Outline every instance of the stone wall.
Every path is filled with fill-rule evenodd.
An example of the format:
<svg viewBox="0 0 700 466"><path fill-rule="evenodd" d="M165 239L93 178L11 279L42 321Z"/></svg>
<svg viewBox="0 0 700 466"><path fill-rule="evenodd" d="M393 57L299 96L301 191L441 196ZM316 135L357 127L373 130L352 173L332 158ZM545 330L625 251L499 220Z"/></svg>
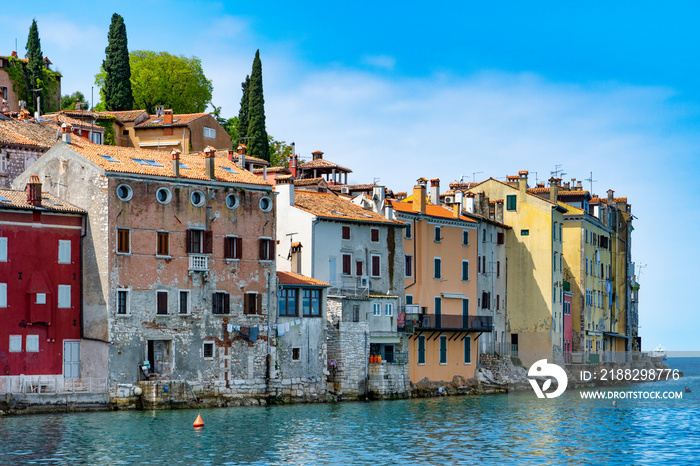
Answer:
<svg viewBox="0 0 700 466"><path fill-rule="evenodd" d="M367 384L369 348L369 327L367 322L339 322L334 326L330 321L327 328L328 342L327 347L330 373L328 392L336 399L357 399L367 395ZM329 301L329 316L331 306Z"/></svg>

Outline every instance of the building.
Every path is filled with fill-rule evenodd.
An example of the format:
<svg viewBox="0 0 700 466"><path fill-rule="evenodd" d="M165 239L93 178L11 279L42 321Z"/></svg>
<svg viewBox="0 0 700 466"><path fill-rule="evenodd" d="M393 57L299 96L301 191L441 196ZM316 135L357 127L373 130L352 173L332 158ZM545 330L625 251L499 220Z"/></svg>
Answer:
<svg viewBox="0 0 700 466"><path fill-rule="evenodd" d="M43 185L36 176L30 176L26 184L26 191L0 189L0 311L3 317L3 324L0 328L0 393L58 392L67 388L77 379L89 375L85 365L88 342L82 338L81 315L81 294L83 279L81 272L81 243L85 228L85 211L41 190Z"/></svg>
<svg viewBox="0 0 700 466"><path fill-rule="evenodd" d="M403 223L390 219L369 209L365 209L326 191L323 179L307 185L303 179L298 187L295 182L281 184L278 179L278 239L280 246L277 264L279 270L300 273L329 283L328 300L329 339L328 358L333 362L334 375L332 393L338 397L384 396L396 394L405 395L407 391L407 344L397 328L402 317L404 258L402 240ZM369 356L381 357L384 363L369 363Z"/></svg>
<svg viewBox="0 0 700 466"><path fill-rule="evenodd" d="M432 381L452 381L455 375L469 379L475 376L478 357L478 339L481 334L492 330L492 316L480 316L477 292L478 273L477 264L478 221L463 215L460 204L456 204L450 209L440 203L439 180L431 179L431 191L428 199L426 192L426 180L421 178L414 187L413 194L402 201L391 201L395 218L407 224L403 245L405 256L406 329L409 334L409 361L411 382L416 383L426 378Z"/></svg>
<svg viewBox="0 0 700 466"><path fill-rule="evenodd" d="M0 188L9 188L14 179L28 168L58 140L59 127L54 125L42 124L30 119L8 119L0 121Z"/></svg>
<svg viewBox="0 0 700 466"><path fill-rule="evenodd" d="M295 179L314 178L323 177L328 184L340 184L347 185L347 174L353 171L323 158L324 153L321 151L314 151L312 154L312 160L299 165L296 155L291 158L290 163L290 170Z"/></svg>
<svg viewBox="0 0 700 466"><path fill-rule="evenodd" d="M510 334L512 348L526 366L541 358L551 358L553 353L561 355L563 326L563 290L562 259L563 247L562 236L565 208L557 203L557 198L545 199L528 192L528 171L520 171L517 176L509 176L506 183L491 178L472 187L467 191L504 203L503 223L511 227L506 233L508 330Z"/></svg>
<svg viewBox="0 0 700 466"><path fill-rule="evenodd" d="M203 153L185 155L94 144L72 134L67 126L62 133L63 140L55 145L35 164L34 170L50 192L60 194L89 213L83 249L83 331L91 346L81 353L88 373L109 378L112 398L128 398L135 383L143 385L144 399L155 403L176 392L185 398L195 392L205 395L268 396L275 378L274 339L270 325L275 317L276 294L274 197L268 183L222 157L215 157L213 147ZM17 179L23 184L26 173ZM164 386L174 387L164 393Z"/></svg>
<svg viewBox="0 0 700 466"><path fill-rule="evenodd" d="M8 113L17 114L24 108L21 103L18 95L14 88L15 84L10 76L11 72L10 70L15 64L19 64L23 72L28 60L25 58L18 58L18 53L14 50L10 56L0 56L0 113ZM46 69L50 75L52 79L55 79L55 85L51 90L53 91L47 106L47 101L41 104L42 109L47 107L60 108L61 94L61 73L50 70L51 61L45 56L43 60ZM44 85L51 85L48 82Z"/></svg>
<svg viewBox="0 0 700 466"><path fill-rule="evenodd" d="M104 138L105 128L96 124L97 116L95 112L79 110L67 111L61 111L42 115L42 121L54 122L56 129L64 124L71 127L73 134L80 136L89 140L96 144L104 144Z"/></svg>

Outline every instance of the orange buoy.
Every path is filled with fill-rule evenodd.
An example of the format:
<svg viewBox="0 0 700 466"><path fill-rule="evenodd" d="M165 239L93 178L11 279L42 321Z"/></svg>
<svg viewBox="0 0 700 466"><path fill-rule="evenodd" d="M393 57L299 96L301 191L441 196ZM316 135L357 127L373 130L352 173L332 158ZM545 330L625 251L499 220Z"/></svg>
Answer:
<svg viewBox="0 0 700 466"><path fill-rule="evenodd" d="M200 428L204 427L204 422L202 418L201 419L201 414L198 414L197 418L196 419L193 424L193 427L196 428Z"/></svg>

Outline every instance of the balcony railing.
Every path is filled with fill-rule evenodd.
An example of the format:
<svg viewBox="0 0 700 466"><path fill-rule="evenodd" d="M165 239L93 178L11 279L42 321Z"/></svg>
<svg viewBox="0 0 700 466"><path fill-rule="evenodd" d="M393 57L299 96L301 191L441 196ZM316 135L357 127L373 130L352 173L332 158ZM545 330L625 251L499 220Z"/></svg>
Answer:
<svg viewBox="0 0 700 466"><path fill-rule="evenodd" d="M405 327L407 331L422 330L447 330L460 331L491 332L493 329L493 321L492 316L470 316L431 314L407 314L405 318Z"/></svg>
<svg viewBox="0 0 700 466"><path fill-rule="evenodd" d="M205 255L189 254L189 270L194 271L209 271L208 262L209 256Z"/></svg>

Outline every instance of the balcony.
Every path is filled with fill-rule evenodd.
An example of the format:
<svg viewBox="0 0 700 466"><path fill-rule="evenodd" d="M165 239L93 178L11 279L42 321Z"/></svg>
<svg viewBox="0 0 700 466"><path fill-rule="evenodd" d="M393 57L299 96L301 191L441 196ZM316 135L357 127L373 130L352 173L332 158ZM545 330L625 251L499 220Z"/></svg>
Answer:
<svg viewBox="0 0 700 466"><path fill-rule="evenodd" d="M473 332L489 332L493 331L493 321L492 316L465 316L457 315L413 314L407 313L405 319L405 331L425 330L468 331Z"/></svg>
<svg viewBox="0 0 700 466"><path fill-rule="evenodd" d="M201 271L208 272L209 269L208 264L209 255L189 254L189 271Z"/></svg>

